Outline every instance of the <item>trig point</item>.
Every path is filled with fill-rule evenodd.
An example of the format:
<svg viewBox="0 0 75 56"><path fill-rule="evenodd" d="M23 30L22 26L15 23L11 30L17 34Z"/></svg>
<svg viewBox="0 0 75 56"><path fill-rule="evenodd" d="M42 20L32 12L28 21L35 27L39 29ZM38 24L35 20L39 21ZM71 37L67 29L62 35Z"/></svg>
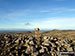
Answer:
<svg viewBox="0 0 75 56"><path fill-rule="evenodd" d="M38 40L40 38L39 35L39 28L35 28L35 36Z"/></svg>

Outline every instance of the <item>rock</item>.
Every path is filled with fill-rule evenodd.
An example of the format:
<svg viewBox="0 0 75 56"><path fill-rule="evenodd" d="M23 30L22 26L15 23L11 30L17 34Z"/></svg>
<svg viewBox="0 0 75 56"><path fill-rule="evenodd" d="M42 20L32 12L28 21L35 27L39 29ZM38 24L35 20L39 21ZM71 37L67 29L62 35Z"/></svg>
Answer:
<svg viewBox="0 0 75 56"><path fill-rule="evenodd" d="M42 45L49 46L49 43L47 43L43 42Z"/></svg>
<svg viewBox="0 0 75 56"><path fill-rule="evenodd" d="M27 44L22 45L27 47L29 45Z"/></svg>
<svg viewBox="0 0 75 56"><path fill-rule="evenodd" d="M6 41L6 44L8 44L8 41Z"/></svg>
<svg viewBox="0 0 75 56"><path fill-rule="evenodd" d="M51 37L50 40L53 40L53 37Z"/></svg>
<svg viewBox="0 0 75 56"><path fill-rule="evenodd" d="M30 41L29 43L30 45L34 45L33 41Z"/></svg>
<svg viewBox="0 0 75 56"><path fill-rule="evenodd" d="M54 43L59 44L59 42L57 41Z"/></svg>
<svg viewBox="0 0 75 56"><path fill-rule="evenodd" d="M9 53L10 56L15 56L11 53Z"/></svg>
<svg viewBox="0 0 75 56"><path fill-rule="evenodd" d="M21 56L26 56L23 54L21 54Z"/></svg>
<svg viewBox="0 0 75 56"><path fill-rule="evenodd" d="M19 43L20 40L21 42L21 38L19 38L14 42Z"/></svg>
<svg viewBox="0 0 75 56"><path fill-rule="evenodd" d="M40 53L37 52L35 52L30 55L35 56L36 56Z"/></svg>
<svg viewBox="0 0 75 56"><path fill-rule="evenodd" d="M75 43L71 44L71 42L74 42L67 38L59 38L61 37L57 38L59 37L49 36L40 36L40 39L37 40L34 35L32 36L31 37L30 33L28 33L30 34L26 33L27 35L19 33L20 34L15 35L17 34L14 34L14 37L12 33L11 38L10 36L9 38L10 34L7 36L1 38L3 39L0 39L1 44L0 47L1 47L0 50L0 56L6 56L4 55L10 56L8 55L13 56L39 56L37 55L42 56L47 56L52 55L50 56L54 55L52 56L57 55L55 56L59 55L56 53L59 51L73 51L72 47L73 49L73 44Z"/></svg>
<svg viewBox="0 0 75 56"><path fill-rule="evenodd" d="M27 45L29 42L29 40L25 40L26 42Z"/></svg>
<svg viewBox="0 0 75 56"><path fill-rule="evenodd" d="M27 48L25 52L26 53L28 54L31 53L30 48Z"/></svg>
<svg viewBox="0 0 75 56"><path fill-rule="evenodd" d="M57 41L59 39L56 38L53 40Z"/></svg>
<svg viewBox="0 0 75 56"><path fill-rule="evenodd" d="M57 47L61 45L57 40L55 43L55 44Z"/></svg>
<svg viewBox="0 0 75 56"><path fill-rule="evenodd" d="M52 47L56 47L57 46L53 43L51 43Z"/></svg>
<svg viewBox="0 0 75 56"><path fill-rule="evenodd" d="M24 43L22 39L21 43L23 44Z"/></svg>
<svg viewBox="0 0 75 56"><path fill-rule="evenodd" d="M45 40L49 38L46 36L43 37L44 41Z"/></svg>
<svg viewBox="0 0 75 56"><path fill-rule="evenodd" d="M44 49L43 48L39 50L40 53L44 53Z"/></svg>
<svg viewBox="0 0 75 56"><path fill-rule="evenodd" d="M35 45L36 48L39 48L37 47L39 46Z"/></svg>
<svg viewBox="0 0 75 56"><path fill-rule="evenodd" d="M73 51L72 47L68 47L70 48L67 48L67 51Z"/></svg>

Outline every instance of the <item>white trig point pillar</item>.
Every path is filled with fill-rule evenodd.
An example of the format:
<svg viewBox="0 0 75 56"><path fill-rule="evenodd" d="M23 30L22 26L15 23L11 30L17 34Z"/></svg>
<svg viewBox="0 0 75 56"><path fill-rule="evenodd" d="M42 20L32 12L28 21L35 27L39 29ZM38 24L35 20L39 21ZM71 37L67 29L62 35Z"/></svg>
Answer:
<svg viewBox="0 0 75 56"><path fill-rule="evenodd" d="M35 36L38 40L40 38L39 33L39 28L35 28Z"/></svg>

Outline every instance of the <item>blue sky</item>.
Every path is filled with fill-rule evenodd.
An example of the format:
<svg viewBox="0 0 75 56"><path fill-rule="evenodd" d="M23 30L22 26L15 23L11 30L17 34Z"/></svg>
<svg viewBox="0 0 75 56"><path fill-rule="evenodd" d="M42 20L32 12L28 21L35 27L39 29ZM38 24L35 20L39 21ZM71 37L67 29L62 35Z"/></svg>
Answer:
<svg viewBox="0 0 75 56"><path fill-rule="evenodd" d="M75 0L0 0L0 29L33 29L39 27L41 29L75 29Z"/></svg>

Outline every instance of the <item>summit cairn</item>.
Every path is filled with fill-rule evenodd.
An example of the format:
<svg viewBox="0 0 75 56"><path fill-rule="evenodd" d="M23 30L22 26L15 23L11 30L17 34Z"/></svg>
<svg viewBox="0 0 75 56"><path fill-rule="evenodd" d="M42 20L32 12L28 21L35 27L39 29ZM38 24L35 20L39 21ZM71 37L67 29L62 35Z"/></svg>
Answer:
<svg viewBox="0 0 75 56"><path fill-rule="evenodd" d="M35 28L35 36L38 40L40 38L39 33L39 28Z"/></svg>

